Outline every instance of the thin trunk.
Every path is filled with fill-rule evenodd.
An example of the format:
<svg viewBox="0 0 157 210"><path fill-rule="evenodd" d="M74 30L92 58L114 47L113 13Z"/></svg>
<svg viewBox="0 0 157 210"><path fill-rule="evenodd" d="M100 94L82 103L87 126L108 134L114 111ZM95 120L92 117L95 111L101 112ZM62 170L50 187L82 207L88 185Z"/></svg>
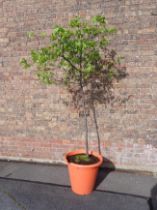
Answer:
<svg viewBox="0 0 157 210"><path fill-rule="evenodd" d="M98 147L98 151L100 155L101 153L101 148L100 144L101 146L100 142L99 129L96 116L96 111L94 105L93 105L92 109L93 113L93 117L96 130L97 135Z"/></svg>
<svg viewBox="0 0 157 210"><path fill-rule="evenodd" d="M85 95L83 88L82 79L82 74L80 71L80 85L82 93L82 96L83 110L84 123L85 129L85 142L86 154L89 154L89 150L88 135L88 122L86 110Z"/></svg>
<svg viewBox="0 0 157 210"><path fill-rule="evenodd" d="M84 117L85 134L85 138L86 152L87 156L89 154L89 150L88 135L88 122L86 110L85 98L83 89L82 90L83 105Z"/></svg>
<svg viewBox="0 0 157 210"><path fill-rule="evenodd" d="M80 37L81 44L80 59L80 85L82 93L83 106L84 118L85 134L85 147L86 153L88 156L89 152L89 148L88 135L88 122L86 110L85 94L83 88L83 82L82 67L82 37Z"/></svg>

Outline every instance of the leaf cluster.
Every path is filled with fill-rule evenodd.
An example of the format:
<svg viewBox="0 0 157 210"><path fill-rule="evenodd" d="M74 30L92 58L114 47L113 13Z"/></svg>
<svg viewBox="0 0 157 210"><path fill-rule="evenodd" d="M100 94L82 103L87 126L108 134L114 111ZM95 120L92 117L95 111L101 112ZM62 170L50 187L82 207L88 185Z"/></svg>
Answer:
<svg viewBox="0 0 157 210"><path fill-rule="evenodd" d="M94 17L90 22L83 20L79 17L73 18L69 23L67 27L59 26L54 27L50 36L50 40L48 46L38 49L33 49L30 54L30 59L23 58L21 61L21 65L26 69L32 66L36 65L36 74L40 80L46 84L50 85L54 83L56 84L65 85L68 89L73 95L74 102L79 108L79 102L82 96L81 93L82 89L86 93L91 93L89 89L93 90L94 87L101 89L106 93L108 88L111 87L112 81L119 76L119 71L120 57L118 57L115 51L107 49L110 43L108 38L116 32L116 28L107 26L106 17L98 15ZM33 31L29 33L29 38L33 38L36 36ZM41 33L41 37L45 36L45 33ZM89 98L86 102L90 101Z"/></svg>

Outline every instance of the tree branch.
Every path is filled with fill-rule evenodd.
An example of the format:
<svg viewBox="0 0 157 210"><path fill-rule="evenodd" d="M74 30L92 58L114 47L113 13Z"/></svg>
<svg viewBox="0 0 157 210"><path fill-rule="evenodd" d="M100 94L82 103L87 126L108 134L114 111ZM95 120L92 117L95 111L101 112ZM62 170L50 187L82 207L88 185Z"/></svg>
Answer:
<svg viewBox="0 0 157 210"><path fill-rule="evenodd" d="M72 67L77 70L79 71L79 69L67 58L63 55L60 56L72 66L70 67Z"/></svg>

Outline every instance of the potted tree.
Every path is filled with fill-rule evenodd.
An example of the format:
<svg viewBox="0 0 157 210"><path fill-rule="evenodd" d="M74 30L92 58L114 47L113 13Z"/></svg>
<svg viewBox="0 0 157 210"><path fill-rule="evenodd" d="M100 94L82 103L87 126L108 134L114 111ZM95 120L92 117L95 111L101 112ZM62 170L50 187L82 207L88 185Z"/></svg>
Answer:
<svg viewBox="0 0 157 210"><path fill-rule="evenodd" d="M68 165L72 189L75 193L83 195L91 193L94 187L98 170L103 161L103 159L99 146L99 152L89 151L88 132L88 116L92 109L97 132L98 140L99 142L98 128L95 113L95 104L97 103L108 102L111 95L111 91L112 83L114 79L120 78L121 74L120 60L115 51L108 48L110 35L116 32L115 28L107 26L105 16L96 16L89 22L83 20L79 17L76 17L70 21L67 27L58 26L54 27L50 36L50 43L46 46L39 49L35 49L31 51L30 58L20 60L24 68L28 68L34 65L36 66L35 70L38 77L41 81L48 85L54 84L63 86L71 93L74 104L80 114L84 118L85 134L85 149L73 151L66 154L65 158ZM28 34L32 37L37 36L33 33Z"/></svg>

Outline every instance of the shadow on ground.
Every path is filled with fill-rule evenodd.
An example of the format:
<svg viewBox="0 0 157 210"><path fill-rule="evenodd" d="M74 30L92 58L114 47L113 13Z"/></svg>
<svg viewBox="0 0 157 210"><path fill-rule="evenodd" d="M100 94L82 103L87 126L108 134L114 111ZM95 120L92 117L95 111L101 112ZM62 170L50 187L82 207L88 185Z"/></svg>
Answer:
<svg viewBox="0 0 157 210"><path fill-rule="evenodd" d="M113 162L108 159L104 157L103 158L103 168L102 166L99 170L98 176L96 181L95 190L103 181L111 172L115 171L115 167L113 163Z"/></svg>
<svg viewBox="0 0 157 210"><path fill-rule="evenodd" d="M148 201L149 207L150 205L150 210L157 210L157 184L152 188L151 193L151 197Z"/></svg>
<svg viewBox="0 0 157 210"><path fill-rule="evenodd" d="M49 210L47 209L58 210L73 209L78 210L82 209L87 210L118 210L116 209L125 210L132 210L136 209L141 210L150 210L147 202L148 198L145 197L113 192L105 191L100 191L98 190L87 196L78 196L71 192L70 186L65 186L54 184L49 184L18 180L15 180L6 178L4 179L0 178L0 209L7 210L15 209L18 210Z"/></svg>

